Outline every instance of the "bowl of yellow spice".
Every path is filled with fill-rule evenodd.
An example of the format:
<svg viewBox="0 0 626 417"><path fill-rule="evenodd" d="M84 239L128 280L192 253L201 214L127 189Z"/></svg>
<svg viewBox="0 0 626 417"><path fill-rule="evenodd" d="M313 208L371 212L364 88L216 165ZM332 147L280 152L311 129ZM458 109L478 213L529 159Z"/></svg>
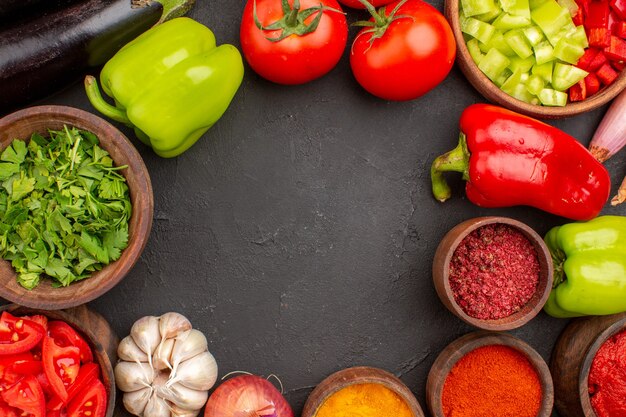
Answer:
<svg viewBox="0 0 626 417"><path fill-rule="evenodd" d="M357 415L361 417L424 417L423 411L414 395L402 381L389 372L380 369L369 367L353 367L334 373L321 382L313 391L305 404L302 417L347 417Z"/></svg>

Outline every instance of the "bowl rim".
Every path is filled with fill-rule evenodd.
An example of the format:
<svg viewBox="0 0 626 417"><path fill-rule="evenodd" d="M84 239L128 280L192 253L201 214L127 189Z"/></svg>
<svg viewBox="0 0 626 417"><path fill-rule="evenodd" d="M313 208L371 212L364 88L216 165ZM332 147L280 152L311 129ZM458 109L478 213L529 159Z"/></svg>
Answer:
<svg viewBox="0 0 626 417"><path fill-rule="evenodd" d="M425 415L417 399L410 389L397 377L389 372L379 368L364 366L356 366L343 369L333 373L325 378L317 385L308 397L303 408L302 417L315 417L321 406L325 403L328 398L342 389L352 385L365 384L379 384L384 386L400 396L405 402L415 417L424 417Z"/></svg>
<svg viewBox="0 0 626 417"><path fill-rule="evenodd" d="M601 346L610 338L622 332L626 331L626 317L623 317L612 324L599 334L589 346L584 355L580 368L578 382L579 380L579 397L583 410L588 410L592 413L589 417L595 417L597 416L591 402L588 390L588 379L593 361Z"/></svg>
<svg viewBox="0 0 626 417"><path fill-rule="evenodd" d="M542 390L542 398L540 408L537 417L551 417L554 400L554 389L553 380L548 365L539 353L528 344L522 340L509 334L490 331L480 330L468 333L454 340L441 351L431 367L427 379L427 404L434 417L444 417L441 402L444 384L450 372L457 362L467 354L480 347L496 345L502 345L512 348L524 355L533 367L539 377Z"/></svg>
<svg viewBox="0 0 626 417"><path fill-rule="evenodd" d="M454 314L465 322L480 329L494 331L510 330L523 326L537 315L546 303L552 288L553 280L553 267L552 258L546 244L539 234L527 224L509 217L499 216L482 216L468 219L458 224L447 232L437 248L433 263L433 278L436 290L443 304ZM513 227L520 232L533 244L540 266L538 286L534 294L521 310L501 319L478 319L467 314L456 302L449 280L449 265L456 249L465 237L475 230L490 224L503 224ZM458 233L455 239L450 238Z"/></svg>
<svg viewBox="0 0 626 417"><path fill-rule="evenodd" d="M86 341L89 345L101 369L102 378L106 372L106 378L108 382L101 380L108 394L107 407L105 417L112 417L116 407L116 386L112 361L104 347L93 332L76 317L63 310L48 310L13 304L0 305L0 312L5 311L18 316L36 314L40 314L52 320L61 320L67 323L75 330L85 337ZM85 306L86 311L92 312ZM103 318L107 324L106 319Z"/></svg>
<svg viewBox="0 0 626 417"><path fill-rule="evenodd" d="M580 102L568 102L564 107L558 107L535 105L521 101L509 95L496 86L478 67L470 55L460 28L459 7L459 0L444 0L444 14L450 25L457 45L457 62L462 72L475 89L488 100L511 110L533 117L548 119L554 119L570 117L595 109L607 103L617 96L620 92L626 88L626 71L622 70L617 79L610 85L602 89L591 97Z"/></svg>
<svg viewBox="0 0 626 417"><path fill-rule="evenodd" d="M109 151L108 141L119 148L127 160L128 168L118 171L127 178L133 210L128 225L134 224L133 234L129 236L128 246L124 250L119 259L103 267L97 274L110 267L119 270L90 290L71 297L53 299L49 297L38 297L38 289L43 285L51 287L49 280L43 280L34 290L27 290L20 285L10 286L0 285L0 297L22 306L50 310L70 308L96 299L111 289L123 279L137 262L147 242L151 231L154 207L153 191L149 173L141 156L129 139L118 128L96 115L74 107L55 105L46 105L24 108L0 118L0 128L17 125L27 120L45 117L50 119L71 118L81 122L74 125L80 129L90 130L90 127L78 126L82 124L94 127L102 148ZM93 277L89 277L65 287L53 288L60 296L62 291L74 292ZM10 263L0 258L0 271L15 273ZM128 178L132 174L138 186L131 188ZM106 130L107 135L97 130ZM115 159L114 164L119 165Z"/></svg>

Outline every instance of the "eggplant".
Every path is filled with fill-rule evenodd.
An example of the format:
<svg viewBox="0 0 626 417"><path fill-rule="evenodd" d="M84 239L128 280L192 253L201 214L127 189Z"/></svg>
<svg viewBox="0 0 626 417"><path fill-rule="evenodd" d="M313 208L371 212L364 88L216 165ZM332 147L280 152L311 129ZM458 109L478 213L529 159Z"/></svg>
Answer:
<svg viewBox="0 0 626 417"><path fill-rule="evenodd" d="M14 22L32 15L41 14L49 10L57 9L62 7L66 7L71 4L80 1L78 0L0 0L0 23L10 22Z"/></svg>
<svg viewBox="0 0 626 417"><path fill-rule="evenodd" d="M87 0L27 20L0 30L0 115L5 114L37 99L41 99L79 79L91 68L103 65L124 45L157 23L182 15L192 7L196 0ZM162 1L168 6L163 7Z"/></svg>

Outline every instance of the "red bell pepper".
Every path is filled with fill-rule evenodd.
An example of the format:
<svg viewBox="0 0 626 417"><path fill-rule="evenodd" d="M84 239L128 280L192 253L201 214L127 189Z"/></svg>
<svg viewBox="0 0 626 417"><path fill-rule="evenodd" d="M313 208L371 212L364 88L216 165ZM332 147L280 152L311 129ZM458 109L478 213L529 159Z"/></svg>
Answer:
<svg viewBox="0 0 626 417"><path fill-rule="evenodd" d="M582 101L586 99L587 97L586 84L584 79L583 79L569 89L569 97L571 102Z"/></svg>
<svg viewBox="0 0 626 417"><path fill-rule="evenodd" d="M608 23L609 21L609 4L608 0L591 0L588 5L588 13L587 13L584 25L586 29L596 28L600 28L609 29Z"/></svg>
<svg viewBox="0 0 626 417"><path fill-rule="evenodd" d="M621 19L626 20L626 0L611 0L610 5L612 9Z"/></svg>
<svg viewBox="0 0 626 417"><path fill-rule="evenodd" d="M626 61L626 41L616 36L611 36L609 46L604 49L604 52L608 59L614 61Z"/></svg>
<svg viewBox="0 0 626 417"><path fill-rule="evenodd" d="M597 216L607 201L610 191L610 180L607 170L574 138L556 128L531 118L493 105L475 104L465 109L460 120L461 133L458 147L434 160L431 170L433 194L440 201L446 201L452 194L443 176L444 171L461 172L466 180L466 193L470 201L482 207L505 207L519 205L529 205L573 220L588 220Z"/></svg>
<svg viewBox="0 0 626 417"><path fill-rule="evenodd" d="M585 49L584 53L579 59L576 65L578 67L586 71L589 71L591 65L595 58L598 53L598 50L594 48L588 48L586 49Z"/></svg>
<svg viewBox="0 0 626 417"><path fill-rule="evenodd" d="M622 21L622 22L615 23L612 30L614 35L619 37L623 39L626 39L626 21Z"/></svg>
<svg viewBox="0 0 626 417"><path fill-rule="evenodd" d="M586 86L587 96L590 96L596 93L600 90L600 82L596 75L592 73L591 73L586 77L585 78L585 82Z"/></svg>
<svg viewBox="0 0 626 417"><path fill-rule="evenodd" d="M614 70L608 62L600 67L597 71L596 74L600 81L605 85L609 85L617 78L619 74Z"/></svg>

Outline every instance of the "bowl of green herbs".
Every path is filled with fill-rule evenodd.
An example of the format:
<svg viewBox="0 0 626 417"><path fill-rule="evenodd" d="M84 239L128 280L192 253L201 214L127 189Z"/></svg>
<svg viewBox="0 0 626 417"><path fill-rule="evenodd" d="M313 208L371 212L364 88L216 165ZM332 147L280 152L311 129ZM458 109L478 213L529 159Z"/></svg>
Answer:
<svg viewBox="0 0 626 417"><path fill-rule="evenodd" d="M63 106L39 106L18 111L0 119L0 297L31 308L54 309L68 308L91 301L112 288L127 274L139 258L149 236L153 214L153 195L149 175L140 155L124 134L103 119L82 110Z"/></svg>

